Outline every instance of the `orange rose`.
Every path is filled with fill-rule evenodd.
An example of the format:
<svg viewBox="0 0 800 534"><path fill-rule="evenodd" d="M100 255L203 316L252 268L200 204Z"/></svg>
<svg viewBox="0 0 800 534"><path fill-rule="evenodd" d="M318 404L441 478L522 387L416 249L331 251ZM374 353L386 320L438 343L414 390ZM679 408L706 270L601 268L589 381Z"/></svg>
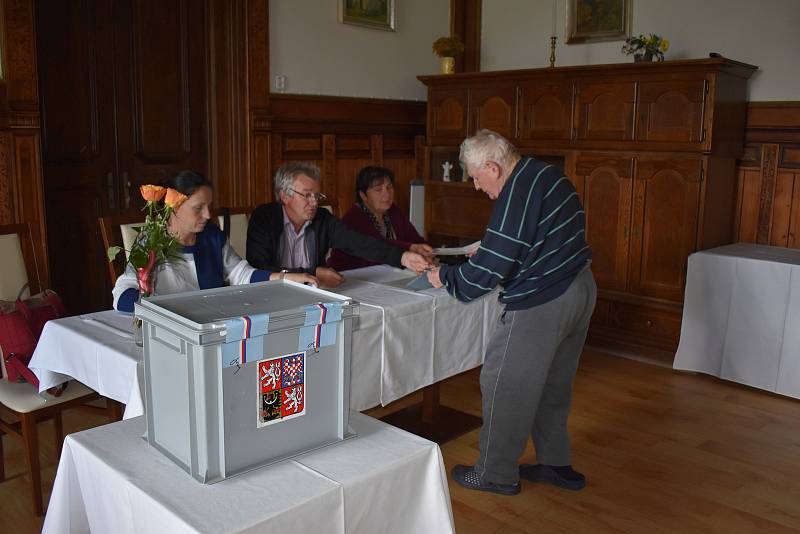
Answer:
<svg viewBox="0 0 800 534"><path fill-rule="evenodd" d="M160 186L148 185L141 185L140 188L140 192L145 201L150 202L155 202L159 201L163 198L166 193L166 188Z"/></svg>
<svg viewBox="0 0 800 534"><path fill-rule="evenodd" d="M165 204L171 207L176 212L179 208L188 198L187 196L171 188L168 188L166 193Z"/></svg>

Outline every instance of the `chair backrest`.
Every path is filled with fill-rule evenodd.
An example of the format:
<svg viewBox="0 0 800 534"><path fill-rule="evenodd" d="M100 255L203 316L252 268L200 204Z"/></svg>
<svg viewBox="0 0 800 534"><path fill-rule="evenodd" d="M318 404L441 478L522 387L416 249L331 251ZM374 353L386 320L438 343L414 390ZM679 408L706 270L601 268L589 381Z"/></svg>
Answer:
<svg viewBox="0 0 800 534"><path fill-rule="evenodd" d="M118 255L114 262L108 262L107 266L107 270L111 284L115 284L117 278L124 270L128 252L136 236L136 232L134 228L143 224L142 214L101 217L98 220L105 250L112 246L119 246L125 248L125 253Z"/></svg>
<svg viewBox="0 0 800 534"><path fill-rule="evenodd" d="M40 292L38 273L34 264L32 272L29 271L31 267L26 263L23 248L32 254L32 241L29 226L25 224L14 224L12 225L0 225L0 258L2 258L2 267L0 267L0 300L12 300L16 299L24 285L30 282L32 286L24 296L28 296L32 292Z"/></svg>
<svg viewBox="0 0 800 534"><path fill-rule="evenodd" d="M326 198L323 202L319 204L319 207L327 210L333 215L337 217L341 217L338 208L338 203L337 199L333 198Z"/></svg>
<svg viewBox="0 0 800 534"><path fill-rule="evenodd" d="M229 215L230 223L229 241L231 246L241 258L246 258L246 252L247 232L249 217L255 207L246 206L244 207L222 208L218 209L218 224L221 230L225 231L225 212L227 211Z"/></svg>

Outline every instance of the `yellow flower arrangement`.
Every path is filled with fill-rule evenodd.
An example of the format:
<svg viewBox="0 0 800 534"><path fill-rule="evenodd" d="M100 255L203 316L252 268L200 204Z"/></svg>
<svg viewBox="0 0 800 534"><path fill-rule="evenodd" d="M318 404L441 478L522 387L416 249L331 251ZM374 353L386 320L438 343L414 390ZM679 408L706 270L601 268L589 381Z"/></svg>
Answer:
<svg viewBox="0 0 800 534"><path fill-rule="evenodd" d="M434 41L432 48L435 54L440 57L454 57L464 51L464 45L457 35L455 35L448 37L441 37Z"/></svg>
<svg viewBox="0 0 800 534"><path fill-rule="evenodd" d="M629 55L633 53L635 57L641 57L646 61L655 58L659 61L664 61L664 54L669 48L669 41L656 34L649 34L647 35L641 34L634 37L628 37L622 47L622 52Z"/></svg>

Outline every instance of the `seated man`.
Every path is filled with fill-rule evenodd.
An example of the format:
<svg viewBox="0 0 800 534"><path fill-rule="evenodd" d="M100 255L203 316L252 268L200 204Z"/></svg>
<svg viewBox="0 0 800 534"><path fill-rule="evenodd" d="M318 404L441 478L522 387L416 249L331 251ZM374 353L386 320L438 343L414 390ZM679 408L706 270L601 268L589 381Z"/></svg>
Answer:
<svg viewBox="0 0 800 534"><path fill-rule="evenodd" d="M318 210L319 201L326 199L320 192L320 173L317 166L308 162L293 162L282 165L275 174L274 190L278 202L258 206L252 214L249 223L247 237L247 260L253 267L272 271L305 272L316 276L323 287L336 288L345 279L334 269L324 265L329 248L338 248L350 254L376 262L405 267L418 273L432 266L425 258L418 254L375 238L364 235L350 228L324 209Z"/></svg>
<svg viewBox="0 0 800 534"><path fill-rule="evenodd" d="M433 250L419 234L409 220L394 203L394 175L391 170L381 167L369 166L363 168L357 175L355 187L356 191L356 201L342 219L350 227L364 234L385 240L392 244L420 254L432 260ZM352 256L336 248L328 261L328 266L341 271L374 265L375 262Z"/></svg>

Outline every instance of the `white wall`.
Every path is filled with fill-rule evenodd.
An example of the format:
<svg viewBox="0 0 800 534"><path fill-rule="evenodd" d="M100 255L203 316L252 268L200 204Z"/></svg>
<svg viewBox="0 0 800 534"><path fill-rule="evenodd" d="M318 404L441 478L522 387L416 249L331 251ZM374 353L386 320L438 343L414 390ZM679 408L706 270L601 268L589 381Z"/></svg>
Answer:
<svg viewBox="0 0 800 534"><path fill-rule="evenodd" d="M449 33L449 0L396 0L397 32L391 32L338 23L338 0L270 0L269 5L271 86L275 93L275 75L285 75L288 81L285 92L291 93L417 100L426 100L426 87L416 79L417 75L438 73L440 60L430 49L435 38Z"/></svg>
<svg viewBox="0 0 800 534"><path fill-rule="evenodd" d="M708 57L708 52L717 52L729 58L758 66L760 70L749 80L749 101L773 101L800 100L800 0L630 0L632 4L632 34L657 33L670 40L671 46L666 55L667 59L691 59ZM549 37L552 32L552 12L556 5L558 43L556 51L556 66L564 66L629 62L631 58L620 53L621 41L574 45L564 45L566 0L491 0L482 2L482 33L481 68L485 71L549 66Z"/></svg>

